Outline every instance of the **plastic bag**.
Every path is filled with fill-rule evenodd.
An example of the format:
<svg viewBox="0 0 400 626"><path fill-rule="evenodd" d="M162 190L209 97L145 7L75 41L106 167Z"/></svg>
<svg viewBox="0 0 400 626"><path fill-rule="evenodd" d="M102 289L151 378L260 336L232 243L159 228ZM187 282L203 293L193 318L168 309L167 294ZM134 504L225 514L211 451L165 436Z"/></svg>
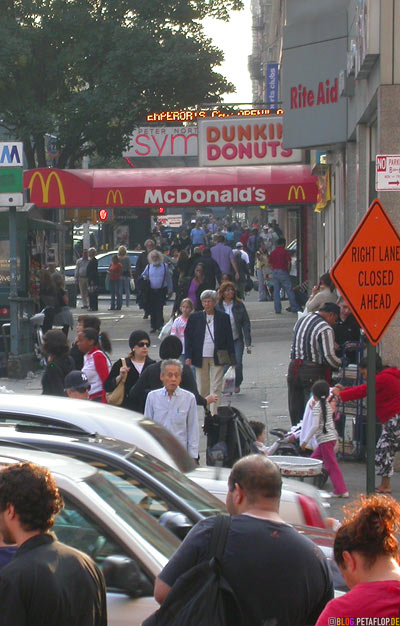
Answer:
<svg viewBox="0 0 400 626"><path fill-rule="evenodd" d="M133 292L135 289L135 282L133 278L130 278L130 290Z"/></svg>
<svg viewBox="0 0 400 626"><path fill-rule="evenodd" d="M224 375L223 379L223 383L222 392L224 394L233 393L235 389L235 376L236 378L235 366L230 366Z"/></svg>
<svg viewBox="0 0 400 626"><path fill-rule="evenodd" d="M161 340L165 339L166 337L170 335L172 327L174 320L175 319L171 317L163 327L158 337Z"/></svg>

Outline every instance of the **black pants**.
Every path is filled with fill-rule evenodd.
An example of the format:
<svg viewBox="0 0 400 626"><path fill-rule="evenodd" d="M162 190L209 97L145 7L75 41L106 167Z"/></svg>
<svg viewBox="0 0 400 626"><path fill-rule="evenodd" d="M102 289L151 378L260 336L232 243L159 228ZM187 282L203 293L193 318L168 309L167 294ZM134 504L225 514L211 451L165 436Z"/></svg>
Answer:
<svg viewBox="0 0 400 626"><path fill-rule="evenodd" d="M304 410L311 393L311 388L316 381L322 379L326 380L327 368L323 366L305 364L296 366L292 360L289 365L287 378L288 390L288 402L290 418L292 425L296 424L303 418Z"/></svg>
<svg viewBox="0 0 400 626"><path fill-rule="evenodd" d="M90 286L89 288L89 292L88 296L89 300L89 307L91 311L97 311L98 309L98 290L97 286L95 291L90 291Z"/></svg>
<svg viewBox="0 0 400 626"><path fill-rule="evenodd" d="M161 329L164 324L163 313L163 309L165 298L165 293L164 289L150 289L149 297L150 313L151 329L154 330Z"/></svg>

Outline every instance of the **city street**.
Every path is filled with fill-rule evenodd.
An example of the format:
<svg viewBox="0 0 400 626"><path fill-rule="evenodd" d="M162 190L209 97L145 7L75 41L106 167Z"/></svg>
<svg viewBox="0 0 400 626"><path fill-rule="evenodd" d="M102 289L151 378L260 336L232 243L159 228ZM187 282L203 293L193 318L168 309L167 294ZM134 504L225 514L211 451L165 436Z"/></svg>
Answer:
<svg viewBox="0 0 400 626"><path fill-rule="evenodd" d="M292 332L296 316L285 311L287 303L283 301L283 314L275 315L272 302L257 302L257 293L253 291L245 302L251 319L253 348L250 355L244 354L244 380L240 394L232 397L232 404L241 410L248 419L260 420L266 423L268 431L275 427L289 429L290 423L288 415L286 377ZM143 319L143 312L133 303L130 308L115 312L108 311L109 299L103 295L99 302L99 310L98 315L102 321L102 329L110 335L113 347L111 358L113 362L127 354L129 334L135 329L150 330L149 322ZM347 460L340 463L352 500L359 493L365 492L365 463ZM25 380L0 379L0 385L19 393L41 394L40 371ZM331 515L338 518L342 517L342 507L349 500L331 499ZM158 350L160 342L157 336L151 335L150 357L158 360ZM393 496L400 499L400 483L396 473L393 482ZM205 463L205 437L201 433L201 463ZM78 299L78 308L73 310L75 320L82 310ZM173 305L170 305L164 309L165 320ZM268 435L268 446L274 441L275 437ZM331 492L331 486L328 480L327 490ZM201 409L198 422L202 423ZM75 335L72 330L71 338Z"/></svg>

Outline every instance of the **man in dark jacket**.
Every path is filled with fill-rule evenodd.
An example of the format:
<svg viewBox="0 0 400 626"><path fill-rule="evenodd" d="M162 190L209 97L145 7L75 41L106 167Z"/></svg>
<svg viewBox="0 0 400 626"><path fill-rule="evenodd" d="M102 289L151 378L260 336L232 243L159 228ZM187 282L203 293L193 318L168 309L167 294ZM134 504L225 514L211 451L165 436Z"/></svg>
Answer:
<svg viewBox="0 0 400 626"><path fill-rule="evenodd" d="M189 318L185 332L185 346L186 364L195 366L197 383L199 389L202 396L207 396L211 393L218 395L218 401L210 406L212 412L219 404L221 396L224 371L224 365L236 365L232 330L229 316L225 313L215 310L217 299L217 293L212 290L206 290L200 295L204 311L193 313Z"/></svg>
<svg viewBox="0 0 400 626"><path fill-rule="evenodd" d="M43 626L106 626L107 620L105 583L102 573L88 556L57 541L54 535L49 532L53 525L55 515L63 508L63 501L53 477L47 469L31 463L16 463L8 466L0 472L0 531L6 544L17 544L18 549L13 560L0 571L0 622L6 626L24 626L28 625Z"/></svg>

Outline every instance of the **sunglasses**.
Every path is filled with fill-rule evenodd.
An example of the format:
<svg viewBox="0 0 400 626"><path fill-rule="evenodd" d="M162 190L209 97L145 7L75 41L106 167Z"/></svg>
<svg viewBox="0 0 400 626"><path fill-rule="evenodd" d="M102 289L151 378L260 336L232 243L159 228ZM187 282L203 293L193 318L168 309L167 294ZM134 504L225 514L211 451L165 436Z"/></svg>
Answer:
<svg viewBox="0 0 400 626"><path fill-rule="evenodd" d="M135 344L139 347L150 347L150 343L143 341L142 341Z"/></svg>

